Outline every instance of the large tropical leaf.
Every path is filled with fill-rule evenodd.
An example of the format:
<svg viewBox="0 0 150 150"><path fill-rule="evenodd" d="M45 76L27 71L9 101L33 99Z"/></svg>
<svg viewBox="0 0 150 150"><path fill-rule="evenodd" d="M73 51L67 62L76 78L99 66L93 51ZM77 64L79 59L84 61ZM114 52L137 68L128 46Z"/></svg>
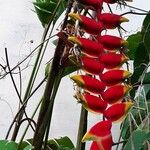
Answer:
<svg viewBox="0 0 150 150"><path fill-rule="evenodd" d="M146 133L148 132L141 130L137 129L139 130L134 130L136 131L132 132L132 135L129 139L123 150L128 150L132 149L133 146L135 150L141 150L141 149L144 145L146 141L150 140L150 132Z"/></svg>
<svg viewBox="0 0 150 150"><path fill-rule="evenodd" d="M51 19L53 19L53 23L54 21L55 23L65 9L66 7L66 1L64 0L61 1L58 7L56 12L54 12L57 6L59 0L49 0L45 1L41 0L35 0L37 1L33 3L35 8L35 13L36 11L37 15L43 26L44 27L48 24Z"/></svg>

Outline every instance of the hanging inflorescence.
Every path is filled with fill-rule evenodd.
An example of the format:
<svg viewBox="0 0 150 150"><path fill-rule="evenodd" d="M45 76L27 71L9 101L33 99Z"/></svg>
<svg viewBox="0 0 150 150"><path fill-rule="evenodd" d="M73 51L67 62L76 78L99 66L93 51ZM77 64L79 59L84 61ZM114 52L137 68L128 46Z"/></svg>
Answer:
<svg viewBox="0 0 150 150"><path fill-rule="evenodd" d="M133 88L129 83L129 79L132 74L121 66L129 60L125 52L126 52L127 41L117 36L112 35L102 34L102 31L110 29L114 29L120 27L121 23L130 21L128 19L120 15L109 13L103 13L102 9L103 3L113 4L119 1L116 0L78 0L78 3L81 3L85 7L92 10L94 13L94 15L85 15L88 13L70 13L69 16L72 20L76 21L79 30L75 35L68 38L69 41L74 44L74 49L79 51L78 53L74 52L74 55L69 58L83 70L81 74L71 76L71 78L76 84L76 93L74 97L80 102L87 111L103 115L103 120L94 125L83 137L82 142L84 142L88 140L92 140L93 142L90 149L93 150L111 150L113 142L111 130L112 126L112 123L122 121L126 116L129 110L133 105L133 103L129 97L129 91ZM89 34L89 38L85 38ZM85 37L84 32L86 35Z"/></svg>

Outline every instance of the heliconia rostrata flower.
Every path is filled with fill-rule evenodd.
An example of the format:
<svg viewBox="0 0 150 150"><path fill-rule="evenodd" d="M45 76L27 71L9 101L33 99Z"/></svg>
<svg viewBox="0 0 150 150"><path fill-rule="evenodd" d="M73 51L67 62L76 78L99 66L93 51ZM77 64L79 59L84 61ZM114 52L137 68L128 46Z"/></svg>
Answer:
<svg viewBox="0 0 150 150"><path fill-rule="evenodd" d="M80 5L81 2L82 6L87 8L85 9L92 9L95 13L94 17L79 14L79 12L75 13L70 13L68 16L72 19L79 22L79 29L83 29L86 34L82 33L82 36L77 33L77 37L72 35L68 37L68 41L75 44L74 49L77 52L73 61L81 70L81 74L71 76L70 78L76 83L77 92L74 96L81 105L88 111L99 115L103 115L104 120L97 123L86 132L82 139L82 142L86 142L88 140L92 141L91 145L90 150L111 150L113 143L112 132L111 134L112 123L117 122L123 121L127 115L133 104L132 100L127 96L132 88L132 85L130 85L130 80L128 80L132 74L131 72L123 69L122 65L130 59L124 53L127 46L128 42L120 37L112 35L103 34L103 30L116 28L120 27L121 23L130 21L128 19L120 15L111 13L103 12L102 8L103 2L110 4L113 4L119 2L119 0L77 0ZM93 35L88 38L85 38L87 34ZM120 0L121 4L124 2ZM127 1L133 1L131 0L124 0Z"/></svg>
<svg viewBox="0 0 150 150"><path fill-rule="evenodd" d="M120 26L120 24L124 22L128 22L129 20L126 18L120 15L109 13L101 13L97 14L97 16L98 20L102 22L104 27L108 29L113 29Z"/></svg>
<svg viewBox="0 0 150 150"><path fill-rule="evenodd" d="M104 111L107 107L107 102L96 96L88 94L89 93L84 94L80 94L78 93L73 97L77 98L78 101L82 104L85 109L91 112L96 113L103 113Z"/></svg>
<svg viewBox="0 0 150 150"><path fill-rule="evenodd" d="M100 140L102 138L106 138L110 136L111 134L111 132L112 122L108 120L107 121L103 121L99 122L92 127L90 129L84 136L82 139L82 142L85 142L87 140L95 140L93 141L97 140Z"/></svg>
<svg viewBox="0 0 150 150"><path fill-rule="evenodd" d="M102 80L106 85L111 86L122 82L127 78L129 78L132 74L132 73L128 71L115 69L116 70L110 70L100 75L101 82Z"/></svg>
<svg viewBox="0 0 150 150"><path fill-rule="evenodd" d="M104 69L104 64L99 61L95 59L93 59L89 57L85 56L81 56L80 58L81 62L81 69L90 74L100 75L103 71Z"/></svg>
<svg viewBox="0 0 150 150"><path fill-rule="evenodd" d="M119 37L110 35L102 35L104 36L99 36L98 39L99 42L103 45L105 49L111 50L116 49L120 49L120 48L128 45L128 42L125 40Z"/></svg>
<svg viewBox="0 0 150 150"><path fill-rule="evenodd" d="M80 25L87 33L97 35L101 33L101 31L103 31L105 29L103 23L95 21L92 19L83 15L80 15L76 13L70 13L69 16L70 17L75 20L79 20L80 24Z"/></svg>
<svg viewBox="0 0 150 150"><path fill-rule="evenodd" d="M104 116L109 120L113 122L118 122L123 120L126 116L129 110L133 105L133 103L131 102L124 102L116 104L115 104L111 106L104 112Z"/></svg>
<svg viewBox="0 0 150 150"><path fill-rule="evenodd" d="M78 47L81 47L81 51L86 54L91 56L92 57L97 57L97 59L100 55L101 54L104 52L104 49L102 44L98 43L95 41L90 40L85 38L75 37L72 36L68 38L68 40L80 46Z"/></svg>
<svg viewBox="0 0 150 150"><path fill-rule="evenodd" d="M106 69L110 69L114 68L121 67L121 65L127 61L128 59L129 61L129 58L123 54L110 53L106 53L102 55L101 55L99 59L102 64L103 64Z"/></svg>
<svg viewBox="0 0 150 150"><path fill-rule="evenodd" d="M97 79L94 78L90 76L84 75L74 75L72 76L71 77L71 78L78 86L83 88L87 91L93 93L99 94L103 91L104 91L106 87L105 83L102 82Z"/></svg>
<svg viewBox="0 0 150 150"><path fill-rule="evenodd" d="M120 85L122 84L114 86L113 86L109 88L103 92L102 91L101 95L104 101L108 102L109 104L113 104L122 100L123 97L127 95L126 94L133 88L131 86L127 85Z"/></svg>

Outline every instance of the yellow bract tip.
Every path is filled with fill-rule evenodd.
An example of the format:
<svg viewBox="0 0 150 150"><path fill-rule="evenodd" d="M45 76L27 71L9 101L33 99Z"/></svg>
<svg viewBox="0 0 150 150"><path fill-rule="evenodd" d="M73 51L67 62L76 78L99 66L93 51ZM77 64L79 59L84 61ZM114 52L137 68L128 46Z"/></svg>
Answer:
<svg viewBox="0 0 150 150"><path fill-rule="evenodd" d="M123 46L128 46L128 41L124 40L122 40L121 43Z"/></svg>
<svg viewBox="0 0 150 150"><path fill-rule="evenodd" d="M69 13L68 15L71 19L76 20L82 21L80 15L77 13Z"/></svg>
<svg viewBox="0 0 150 150"><path fill-rule="evenodd" d="M81 46L82 45L80 41L77 37L73 36L72 36L68 37L68 39L69 41L79 45Z"/></svg>
<svg viewBox="0 0 150 150"><path fill-rule="evenodd" d="M81 76L79 75L75 75L70 77L78 86L82 87L84 84L84 82Z"/></svg>
<svg viewBox="0 0 150 150"><path fill-rule="evenodd" d="M129 112L127 111L135 104L132 102L125 102L125 106L126 104L125 108L125 112Z"/></svg>
<svg viewBox="0 0 150 150"><path fill-rule="evenodd" d="M120 21L121 23L124 22L129 22L129 19L125 18L126 17L121 17Z"/></svg>
<svg viewBox="0 0 150 150"><path fill-rule="evenodd" d="M129 85L126 85L124 88L124 93L128 93L129 91L133 89L133 87Z"/></svg>
<svg viewBox="0 0 150 150"><path fill-rule="evenodd" d="M123 76L123 77L127 78L132 76L132 73L128 71L124 71Z"/></svg>
<svg viewBox="0 0 150 150"><path fill-rule="evenodd" d="M83 142L87 142L85 141L89 140L87 141L94 140L94 136L88 132L83 136L82 141Z"/></svg>

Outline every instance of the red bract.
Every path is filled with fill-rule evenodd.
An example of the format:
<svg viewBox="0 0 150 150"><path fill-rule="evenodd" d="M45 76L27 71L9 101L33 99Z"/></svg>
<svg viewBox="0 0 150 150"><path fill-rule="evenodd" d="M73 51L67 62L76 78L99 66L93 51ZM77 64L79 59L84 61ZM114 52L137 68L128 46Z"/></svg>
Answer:
<svg viewBox="0 0 150 150"><path fill-rule="evenodd" d="M70 78L75 82L76 82L76 84L80 87L81 87L85 90L93 93L100 94L106 87L104 83L90 76L84 75L75 75Z"/></svg>
<svg viewBox="0 0 150 150"><path fill-rule="evenodd" d="M104 112L104 116L109 120L113 122L118 122L123 120L126 116L129 110L133 105L133 103L131 102L125 102L121 103L115 104L111 106Z"/></svg>
<svg viewBox="0 0 150 150"><path fill-rule="evenodd" d="M105 2L105 3L113 4L119 1L119 0L103 0L103 2ZM128 2L132 2L132 0L123 0ZM122 1L120 0L120 1Z"/></svg>
<svg viewBox="0 0 150 150"><path fill-rule="evenodd" d="M100 75L101 82L102 80L105 84L106 82L106 85L110 86L123 82L124 80L132 75L133 74L128 71L122 70L110 70Z"/></svg>
<svg viewBox="0 0 150 150"><path fill-rule="evenodd" d="M87 33L91 34L98 35L100 34L103 29L104 31L104 27L102 23L101 22L97 22L93 19L90 18L83 15L82 15L75 13L70 13L69 16L70 17L75 20L79 20L80 24L80 28L81 26Z"/></svg>
<svg viewBox="0 0 150 150"><path fill-rule="evenodd" d="M104 55L100 56L100 59L99 59L101 63L103 63L106 69L111 69L116 67L120 67L122 64L128 60L129 60L129 58L122 54L110 53L105 53L107 54L102 54Z"/></svg>
<svg viewBox="0 0 150 150"><path fill-rule="evenodd" d="M101 9L102 7L103 1L101 0L78 0L79 2L85 5L90 6L96 9Z"/></svg>
<svg viewBox="0 0 150 150"><path fill-rule="evenodd" d="M107 102L106 102L99 98L99 97L88 94L76 94L75 97L76 98L80 101L78 102L81 102L83 106L86 110L92 112L92 113L96 113L100 114L98 113L103 113L107 106Z"/></svg>
<svg viewBox="0 0 150 150"><path fill-rule="evenodd" d="M97 16L99 21L103 22L103 23L105 27L105 28L109 29L113 29L114 28L119 27L122 22L126 22L130 21L126 18L116 14L108 13L102 13L104 14L99 13Z"/></svg>
<svg viewBox="0 0 150 150"><path fill-rule="evenodd" d="M83 70L86 72L88 72L88 73L97 75L101 74L104 68L104 65L98 61L89 57L85 56L81 56L80 58L81 62L82 66L81 64Z"/></svg>
<svg viewBox="0 0 150 150"><path fill-rule="evenodd" d="M98 41L103 45L105 49L111 50L115 49L119 49L123 46L127 46L128 42L125 40L119 37L110 35L103 35L105 36L100 36L98 37Z"/></svg>
<svg viewBox="0 0 150 150"><path fill-rule="evenodd" d="M75 37L71 36L73 37L69 37L68 40L79 45L80 46L82 50L81 51L86 54L91 56L92 57L99 57L101 53L102 54L104 51L103 46L101 44L91 40L85 38Z"/></svg>
<svg viewBox="0 0 150 150"><path fill-rule="evenodd" d="M90 150L111 150L113 142L111 134L110 136L105 139L105 138L102 139L98 141L93 141L93 143L91 145Z"/></svg>
<svg viewBox="0 0 150 150"><path fill-rule="evenodd" d="M103 138L107 139L107 137L108 139L110 135L111 137L111 132L112 122L110 121L103 121L99 122L92 127L84 136L82 140L82 142L84 142L88 140L92 140L94 141L101 140Z"/></svg>
<svg viewBox="0 0 150 150"><path fill-rule="evenodd" d="M105 92L101 93L101 97L102 95L103 100L107 101L109 104L113 104L122 100L122 98L133 88L131 86L125 85L115 85L117 86L113 86L107 89Z"/></svg>

